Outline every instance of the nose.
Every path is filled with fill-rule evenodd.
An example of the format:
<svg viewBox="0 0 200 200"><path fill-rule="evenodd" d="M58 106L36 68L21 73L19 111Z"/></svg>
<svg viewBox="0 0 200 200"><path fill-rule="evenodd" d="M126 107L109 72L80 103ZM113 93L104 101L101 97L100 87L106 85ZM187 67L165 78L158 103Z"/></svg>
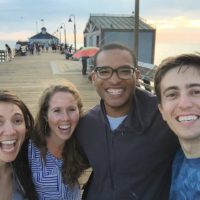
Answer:
<svg viewBox="0 0 200 200"><path fill-rule="evenodd" d="M109 80L112 82L116 83L122 80L118 77L117 71L113 71L112 75Z"/></svg>
<svg viewBox="0 0 200 200"><path fill-rule="evenodd" d="M184 109L186 109L192 107L192 105L193 105L191 100L189 96L188 98L188 96L184 94L185 95L182 95L180 96L178 104L179 108Z"/></svg>
<svg viewBox="0 0 200 200"><path fill-rule="evenodd" d="M7 124L6 122L2 128L1 128L5 136L6 135L12 135L16 133L16 129L15 129L13 124L11 122L7 122Z"/></svg>
<svg viewBox="0 0 200 200"><path fill-rule="evenodd" d="M62 119L66 121L70 119L70 115L67 111L63 113L62 118Z"/></svg>

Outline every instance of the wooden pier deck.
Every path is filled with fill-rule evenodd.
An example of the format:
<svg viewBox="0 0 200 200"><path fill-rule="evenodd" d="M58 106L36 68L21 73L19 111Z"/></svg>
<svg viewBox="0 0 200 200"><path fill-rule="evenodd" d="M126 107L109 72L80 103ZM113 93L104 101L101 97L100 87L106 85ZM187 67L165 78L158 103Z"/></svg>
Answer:
<svg viewBox="0 0 200 200"><path fill-rule="evenodd" d="M83 101L84 106L84 110L87 110L98 102L99 99L92 84L88 79L88 77L81 74L82 67L80 61L66 60L64 55L59 53L54 53L50 51L49 53L44 52L39 55L35 55L19 56L15 57L12 61L0 62L0 89L6 89L12 91L18 95L27 105L30 109L34 116L37 111L37 107L39 98L43 90L47 87L53 84L63 84L67 81L73 82L77 87L81 94Z"/></svg>
<svg viewBox="0 0 200 200"><path fill-rule="evenodd" d="M82 68L81 62L79 61L66 60L63 54L50 52L46 53L42 53L38 55L16 56L12 61L0 62L0 89L7 90L11 91L18 95L27 105L31 111L34 117L36 113L38 108L38 101L41 94L43 90L53 84L65 84L66 81L70 81L74 83L81 94L85 111L97 104L99 100L99 98L91 82L89 81L87 76L83 76L81 72ZM90 173L91 173L91 169L88 169L80 179L81 184L86 182Z"/></svg>

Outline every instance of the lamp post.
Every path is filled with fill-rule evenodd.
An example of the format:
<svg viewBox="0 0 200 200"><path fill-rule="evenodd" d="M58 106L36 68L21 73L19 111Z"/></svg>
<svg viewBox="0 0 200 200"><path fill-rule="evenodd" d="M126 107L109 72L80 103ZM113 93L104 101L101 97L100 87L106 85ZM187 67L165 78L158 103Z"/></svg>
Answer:
<svg viewBox="0 0 200 200"><path fill-rule="evenodd" d="M71 16L72 17L74 18L73 23L74 21L74 49L76 52L76 28L75 15L71 14L69 17L69 18L68 22L72 22Z"/></svg>
<svg viewBox="0 0 200 200"><path fill-rule="evenodd" d="M139 34L139 0L135 0L135 17L134 32L135 32L134 35L134 49L136 57L136 61L138 64L138 46L139 40L138 42Z"/></svg>
<svg viewBox="0 0 200 200"><path fill-rule="evenodd" d="M63 29L64 27L64 34L65 46L66 48L66 30L65 23L62 23L60 29ZM62 25L63 25L63 26L62 27Z"/></svg>
<svg viewBox="0 0 200 200"><path fill-rule="evenodd" d="M61 33L59 29L57 29L57 33L59 33L59 39L61 45Z"/></svg>

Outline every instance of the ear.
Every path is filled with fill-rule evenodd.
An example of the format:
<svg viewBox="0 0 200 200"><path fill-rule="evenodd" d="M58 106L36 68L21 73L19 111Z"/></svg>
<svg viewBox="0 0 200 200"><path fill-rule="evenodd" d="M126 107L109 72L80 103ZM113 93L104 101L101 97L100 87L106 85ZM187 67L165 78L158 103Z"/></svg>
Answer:
<svg viewBox="0 0 200 200"><path fill-rule="evenodd" d="M158 104L158 108L161 114L164 121L166 121L165 117L162 106L161 104Z"/></svg>
<svg viewBox="0 0 200 200"><path fill-rule="evenodd" d="M95 71L91 72L91 80L94 85L94 81L95 82L97 77L95 76L97 76L95 72L93 72Z"/></svg>

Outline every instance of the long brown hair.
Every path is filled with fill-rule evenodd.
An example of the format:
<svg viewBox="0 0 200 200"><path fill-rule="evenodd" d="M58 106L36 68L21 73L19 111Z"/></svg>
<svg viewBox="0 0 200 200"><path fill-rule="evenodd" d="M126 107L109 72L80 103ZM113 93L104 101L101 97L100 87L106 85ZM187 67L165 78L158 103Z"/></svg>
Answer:
<svg viewBox="0 0 200 200"><path fill-rule="evenodd" d="M39 149L44 160L45 160L45 156L48 150L47 148L47 144L46 139L50 134L50 129L47 120L47 114L49 106L50 101L53 95L58 92L68 92L72 94L76 100L79 111L80 116L82 116L83 112L83 106L80 94L76 88L73 84L69 82L65 85L54 85L44 90L39 102L39 108L35 121L35 126L34 131L31 137L33 142ZM75 136L75 134L71 134L73 135L65 142L62 153L63 162L62 171L64 182L69 185L72 186L78 183L78 179L81 174L82 174L83 170L87 168L87 164L86 159L85 159L80 146Z"/></svg>

